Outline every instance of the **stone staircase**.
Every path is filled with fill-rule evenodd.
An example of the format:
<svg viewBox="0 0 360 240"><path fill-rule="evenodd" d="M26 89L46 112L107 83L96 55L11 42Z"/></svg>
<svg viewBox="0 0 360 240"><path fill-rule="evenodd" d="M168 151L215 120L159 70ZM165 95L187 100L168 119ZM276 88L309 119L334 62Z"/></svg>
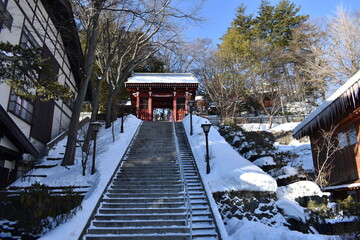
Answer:
<svg viewBox="0 0 360 240"><path fill-rule="evenodd" d="M172 122L144 122L140 128L138 133L116 172L104 193L92 218L84 232L82 239L86 240L119 239L164 239L168 240L193 239L219 239L207 200L194 164L185 150L181 156L184 162L185 175L181 174L176 148ZM185 180L188 185L189 198L188 199L184 185ZM181 149L185 149L179 139L179 145ZM186 204L190 198L191 206ZM179 130L177 136L182 135ZM192 214L188 214L191 207Z"/></svg>

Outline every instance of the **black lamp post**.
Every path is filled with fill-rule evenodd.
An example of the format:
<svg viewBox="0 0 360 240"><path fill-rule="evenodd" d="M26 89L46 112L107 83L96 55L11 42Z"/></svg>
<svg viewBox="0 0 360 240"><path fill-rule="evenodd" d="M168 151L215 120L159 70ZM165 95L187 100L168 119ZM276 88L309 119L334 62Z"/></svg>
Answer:
<svg viewBox="0 0 360 240"><path fill-rule="evenodd" d="M96 136L98 131L99 131L101 124L100 122L90 122L90 124L92 128L94 139L93 156L92 163L92 167L91 174L93 175L96 171L95 163L96 153L96 141L97 137Z"/></svg>
<svg viewBox="0 0 360 240"><path fill-rule="evenodd" d="M206 143L206 162L207 164L206 169L206 173L209 174L210 172L209 156L208 139L208 134L210 130L211 126L211 124L210 123L206 123L201 125L202 128L204 133L205 133Z"/></svg>
<svg viewBox="0 0 360 240"><path fill-rule="evenodd" d="M122 110L121 115L122 119L121 120L121 128L120 133L123 133L124 131L124 108L127 102L126 100L120 100L120 104L122 109L121 112Z"/></svg>
<svg viewBox="0 0 360 240"><path fill-rule="evenodd" d="M193 108L195 101L193 100L189 100L188 103L188 105L190 109L190 135L193 135L193 131L192 118L192 114Z"/></svg>

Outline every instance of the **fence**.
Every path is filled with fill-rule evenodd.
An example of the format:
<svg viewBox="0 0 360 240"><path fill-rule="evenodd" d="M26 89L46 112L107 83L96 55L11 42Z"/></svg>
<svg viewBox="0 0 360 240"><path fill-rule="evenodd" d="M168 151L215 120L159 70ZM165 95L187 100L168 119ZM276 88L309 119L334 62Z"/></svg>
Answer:
<svg viewBox="0 0 360 240"><path fill-rule="evenodd" d="M270 120L268 116L259 116L255 117L229 117L228 119L232 121L237 124L256 123L265 124L270 122ZM301 122L308 115L289 115L285 116L274 116L273 119L273 124L281 124L291 122ZM203 117L207 118L212 125L218 126L222 121L222 117L218 115L204 115L200 117Z"/></svg>

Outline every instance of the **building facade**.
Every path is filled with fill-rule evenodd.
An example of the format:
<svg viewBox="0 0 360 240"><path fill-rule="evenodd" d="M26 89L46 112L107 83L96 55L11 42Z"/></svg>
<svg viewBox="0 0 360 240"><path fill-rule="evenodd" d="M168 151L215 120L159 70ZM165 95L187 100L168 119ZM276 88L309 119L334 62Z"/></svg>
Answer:
<svg viewBox="0 0 360 240"><path fill-rule="evenodd" d="M181 121L189 111L188 106L188 100L195 100L195 97L199 82L192 74L186 73L134 73L125 84L126 89L130 92L131 104L136 110L136 116L141 119L146 121L161 120L170 120L173 113L174 121Z"/></svg>
<svg viewBox="0 0 360 240"><path fill-rule="evenodd" d="M74 100L80 85L83 60L79 39L70 3L64 0L0 0L0 41L31 48L40 48L42 56L53 72L53 81L57 81L71 89L73 98L67 101L55 100L44 102L37 100L29 100L16 95L13 89L5 83L0 83L0 112L1 116L0 153L1 185L5 185L28 169L32 162L42 154L45 145L52 139L67 129L70 121ZM41 72L37 78L43 77Z"/></svg>
<svg viewBox="0 0 360 240"><path fill-rule="evenodd" d="M335 199L343 199L350 195L356 200L360 202L360 148L359 144L360 136L360 70L332 95L317 108L294 129L294 137L299 139L305 136L309 136L311 141L312 153L315 170L318 171L326 165L329 174L328 181L328 186L322 190L330 191Z"/></svg>

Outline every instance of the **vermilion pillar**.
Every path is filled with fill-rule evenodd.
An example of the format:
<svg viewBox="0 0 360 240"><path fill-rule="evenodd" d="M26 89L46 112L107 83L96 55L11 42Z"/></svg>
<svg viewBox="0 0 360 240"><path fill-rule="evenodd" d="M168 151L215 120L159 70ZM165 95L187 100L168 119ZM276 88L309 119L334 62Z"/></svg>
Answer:
<svg viewBox="0 0 360 240"><path fill-rule="evenodd" d="M176 92L173 92L174 96L173 97L173 110L174 120L176 123L177 119L177 105Z"/></svg>
<svg viewBox="0 0 360 240"><path fill-rule="evenodd" d="M189 111L188 106L188 102L190 95L189 97L189 92L185 92L185 110L187 114Z"/></svg>
<svg viewBox="0 0 360 240"><path fill-rule="evenodd" d="M151 121L153 120L153 112L152 97L152 92L149 92L148 104L149 118L148 120Z"/></svg>
<svg viewBox="0 0 360 240"><path fill-rule="evenodd" d="M140 118L140 93L138 92L136 92L136 114L137 118Z"/></svg>

